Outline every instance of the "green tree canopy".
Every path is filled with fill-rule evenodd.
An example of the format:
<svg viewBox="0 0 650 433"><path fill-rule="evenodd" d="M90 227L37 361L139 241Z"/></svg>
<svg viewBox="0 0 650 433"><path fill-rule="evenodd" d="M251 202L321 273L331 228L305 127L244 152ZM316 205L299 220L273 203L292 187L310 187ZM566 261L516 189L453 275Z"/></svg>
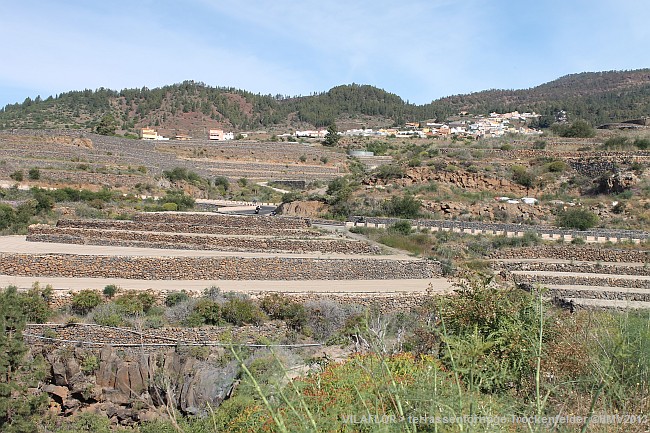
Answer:
<svg viewBox="0 0 650 433"><path fill-rule="evenodd" d="M44 364L40 360L28 359L28 348L24 342L22 333L25 329L26 317L22 307L23 302L15 287L11 286L0 291L0 431L7 433L29 433L38 431L33 419L45 410L47 403L47 396L43 394L36 394L28 392L28 388L33 388L45 375Z"/></svg>
<svg viewBox="0 0 650 433"><path fill-rule="evenodd" d="M101 135L114 135L117 128L115 118L110 114L105 114L100 121L96 128L96 132Z"/></svg>
<svg viewBox="0 0 650 433"><path fill-rule="evenodd" d="M332 122L327 128L327 133L324 140L323 144L327 146L333 147L337 145L340 139L340 137L336 124Z"/></svg>

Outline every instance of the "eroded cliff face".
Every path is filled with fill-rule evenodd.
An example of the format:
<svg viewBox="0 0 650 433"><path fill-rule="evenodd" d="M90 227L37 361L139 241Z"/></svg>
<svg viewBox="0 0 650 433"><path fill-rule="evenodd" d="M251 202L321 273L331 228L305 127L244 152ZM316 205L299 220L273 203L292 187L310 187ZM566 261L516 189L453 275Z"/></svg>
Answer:
<svg viewBox="0 0 650 433"><path fill-rule="evenodd" d="M51 396L50 412L66 416L80 412L89 411L105 415L115 424L128 425L165 416L165 407L176 408L185 414L200 415L207 411L208 406L215 408L230 396L237 383L238 366L235 360L221 363L213 362L223 355L223 349L199 348L203 361L192 355L193 349L172 349L147 353L140 349L129 351L119 350L110 346L98 349L64 348L53 350L44 347L40 349L50 368L50 375L41 389Z"/></svg>

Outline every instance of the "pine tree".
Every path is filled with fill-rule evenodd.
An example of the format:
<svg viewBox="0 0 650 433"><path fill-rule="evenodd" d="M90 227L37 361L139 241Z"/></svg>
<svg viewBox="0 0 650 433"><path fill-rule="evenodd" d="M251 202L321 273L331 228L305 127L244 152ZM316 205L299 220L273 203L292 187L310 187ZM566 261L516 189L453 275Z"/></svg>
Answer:
<svg viewBox="0 0 650 433"><path fill-rule="evenodd" d="M323 144L326 146L330 146L333 147L337 145L340 138L336 124L332 122L328 127L327 130Z"/></svg>
<svg viewBox="0 0 650 433"><path fill-rule="evenodd" d="M26 317L22 306L23 302L15 287L10 286L0 292L0 431L7 433L30 433L37 430L33 418L45 410L47 403L47 395L32 392L28 389L34 387L45 377L45 371L42 359L28 359L28 348L24 342L22 333L25 328Z"/></svg>

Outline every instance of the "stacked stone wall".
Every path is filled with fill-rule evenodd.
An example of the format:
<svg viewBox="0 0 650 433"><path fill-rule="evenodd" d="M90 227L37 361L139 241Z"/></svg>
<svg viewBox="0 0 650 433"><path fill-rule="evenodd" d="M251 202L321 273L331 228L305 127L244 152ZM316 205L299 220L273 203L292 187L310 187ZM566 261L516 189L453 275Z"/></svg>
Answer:
<svg viewBox="0 0 650 433"><path fill-rule="evenodd" d="M133 220L138 222L169 223L179 223L209 225L222 225L230 227L253 227L283 229L305 229L310 227L311 225L308 219L300 218L269 216L238 216L218 214L198 213L173 213L169 212L161 213L151 212L153 213L139 213L133 216Z"/></svg>
<svg viewBox="0 0 650 433"><path fill-rule="evenodd" d="M537 245L539 246L498 250L491 254L491 259L539 259L546 258L550 259L600 262L639 263L650 263L650 251L644 250L631 250L600 248L596 248L572 246L555 246Z"/></svg>
<svg viewBox="0 0 650 433"><path fill-rule="evenodd" d="M224 224L192 224L184 222L155 222L120 220L90 220L68 219L59 219L56 226L62 228L96 229L103 230L152 231L150 232L172 233L185 233L229 235L272 236L289 236L299 238L310 238L322 236L322 233L314 229L294 228L259 227L254 225L241 227Z"/></svg>
<svg viewBox="0 0 650 433"><path fill-rule="evenodd" d="M232 251L261 252L285 252L296 253L315 252L327 254L377 254L381 252L380 248L361 241L330 239L307 240L303 239L287 239L263 237L219 236L147 232L116 230L107 230L64 228L45 225L32 225L26 240L34 242L47 242L153 248Z"/></svg>
<svg viewBox="0 0 650 433"><path fill-rule="evenodd" d="M1 254L0 259L0 274L35 277L119 278L153 280L344 280L368 279L373 280L431 278L440 274L440 266L438 262L406 260L289 258L283 257L269 258L217 257L145 257L99 256L51 254L34 255L22 254Z"/></svg>

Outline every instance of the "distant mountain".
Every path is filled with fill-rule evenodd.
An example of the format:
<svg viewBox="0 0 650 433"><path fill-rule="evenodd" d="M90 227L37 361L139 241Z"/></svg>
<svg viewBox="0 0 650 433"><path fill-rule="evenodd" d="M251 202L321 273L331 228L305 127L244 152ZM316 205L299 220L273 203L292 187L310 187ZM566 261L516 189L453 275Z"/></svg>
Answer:
<svg viewBox="0 0 650 433"><path fill-rule="evenodd" d="M565 110L572 119L582 118L594 124L624 120L650 115L650 69L630 71L618 71L572 74L530 89L518 90L489 90L463 95L448 96L424 105L407 104L398 96L372 86L354 84L335 87L324 93L298 97L263 95L232 88L212 87L203 83L190 81L158 88L125 89L120 91L106 89L73 91L44 99L26 99L23 103L8 105L0 110L0 129L17 128L80 128L93 130L104 115L112 114L120 131L135 133L142 127L155 127L168 134L175 133L203 134L208 128L222 128L239 131L274 127L297 128L322 127L332 122L360 118L367 122L403 124L403 122L433 119L443 120L462 111L478 114L512 111L534 111L550 117L560 110Z"/></svg>
<svg viewBox="0 0 650 433"><path fill-rule="evenodd" d="M573 119L584 119L596 124L642 117L650 115L650 68L631 71L589 72L569 75L530 89L518 90L488 90L465 95L458 95L442 98L423 107L424 111L434 111L445 117L463 111L474 113L505 112L516 110L523 111L534 111L543 115L552 116L560 110L566 110Z"/></svg>

